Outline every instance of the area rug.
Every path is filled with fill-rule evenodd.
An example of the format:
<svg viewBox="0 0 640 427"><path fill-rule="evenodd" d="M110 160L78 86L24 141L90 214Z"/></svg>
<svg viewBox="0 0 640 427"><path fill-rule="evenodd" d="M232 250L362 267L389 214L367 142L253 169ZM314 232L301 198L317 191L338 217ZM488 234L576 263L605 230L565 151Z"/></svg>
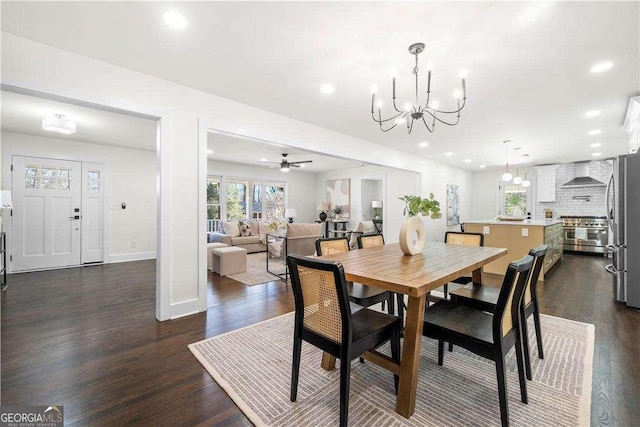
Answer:
<svg viewBox="0 0 640 427"><path fill-rule="evenodd" d="M255 426L337 425L339 416L339 361L335 370L327 372L320 368L321 351L303 342L298 399L295 403L289 401L293 326L293 312L270 320L189 345L189 349ZM437 342L423 337L415 414L407 420L395 412L395 398L392 374L369 362L359 363L357 359L352 363L349 414L349 425L384 426L483 426L500 424L500 417L495 364L456 347L453 353L445 352L444 367L437 366ZM516 362L513 350L507 355L507 374L510 421L513 426L551 425L556 426L586 426L590 421L591 386L594 338L594 325L543 315L542 324L545 360L538 359L533 331L530 337L533 380L527 382L529 403L524 405L520 400ZM528 331L535 330L532 323Z"/></svg>
<svg viewBox="0 0 640 427"><path fill-rule="evenodd" d="M233 274L226 276L232 279L249 286L252 286L274 281L279 281L280 279L274 275L266 271L266 256L265 252L247 254L247 271L242 273ZM270 259L269 264L269 269L274 272L279 273L284 273L285 267L281 261L277 259Z"/></svg>

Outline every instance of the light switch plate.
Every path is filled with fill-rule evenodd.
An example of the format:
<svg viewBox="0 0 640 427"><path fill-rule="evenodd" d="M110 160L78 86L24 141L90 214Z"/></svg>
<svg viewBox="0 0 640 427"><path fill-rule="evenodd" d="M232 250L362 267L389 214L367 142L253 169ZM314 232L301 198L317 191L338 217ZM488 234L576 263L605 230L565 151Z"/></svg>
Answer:
<svg viewBox="0 0 640 427"><path fill-rule="evenodd" d="M528 235L528 228L522 228L521 231L523 237L527 237Z"/></svg>
<svg viewBox="0 0 640 427"><path fill-rule="evenodd" d="M487 235L490 234L490 227L488 226L483 226L483 234Z"/></svg>

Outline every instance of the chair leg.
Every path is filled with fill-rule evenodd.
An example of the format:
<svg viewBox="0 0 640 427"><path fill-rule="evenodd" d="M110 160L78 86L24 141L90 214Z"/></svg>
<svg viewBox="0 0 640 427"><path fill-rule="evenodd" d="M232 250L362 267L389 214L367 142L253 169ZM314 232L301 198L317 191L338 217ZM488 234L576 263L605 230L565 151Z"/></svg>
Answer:
<svg viewBox="0 0 640 427"><path fill-rule="evenodd" d="M297 398L297 392L298 384L301 353L302 339L296 336L294 337L293 356L292 367L291 386L290 401L295 402Z"/></svg>
<svg viewBox="0 0 640 427"><path fill-rule="evenodd" d="M350 378L350 368L351 362L347 357L343 357L340 361L340 427L347 427L348 415L349 396Z"/></svg>
<svg viewBox="0 0 640 427"><path fill-rule="evenodd" d="M399 363L400 361L400 349L401 345L400 342L400 338L401 326L399 325L394 330L391 340L391 352L393 360ZM394 379L395 393L397 396L399 380L399 376L394 374Z"/></svg>
<svg viewBox="0 0 640 427"><path fill-rule="evenodd" d="M534 313L533 311L535 329L537 342L538 352L540 359L544 359L543 347L542 342L542 335L540 321L540 315L537 302L536 300L535 306Z"/></svg>
<svg viewBox="0 0 640 427"><path fill-rule="evenodd" d="M444 293L444 299L447 299L448 295L448 283L447 283L443 285Z"/></svg>
<svg viewBox="0 0 640 427"><path fill-rule="evenodd" d="M508 401L507 400L507 386L506 381L504 361L504 357L501 353L501 350L497 350L496 357L496 370L498 386L500 407L501 423L502 427L507 427L509 424Z"/></svg>
<svg viewBox="0 0 640 427"><path fill-rule="evenodd" d="M448 351L451 352L453 351L453 345L452 343L448 343Z"/></svg>
<svg viewBox="0 0 640 427"><path fill-rule="evenodd" d="M520 336L522 341L522 345L524 357L524 362L525 366L526 376L528 380L532 380L532 375L530 357L530 353L528 337L528 329L526 317L524 313L525 312L521 312L521 321L520 319L521 332Z"/></svg>
<svg viewBox="0 0 640 427"><path fill-rule="evenodd" d="M528 403L528 399L526 386L527 382L525 376L525 364L523 352L522 338L519 331L516 331L516 339L515 348L518 370L519 382L522 402L526 404Z"/></svg>
<svg viewBox="0 0 640 427"><path fill-rule="evenodd" d="M393 292L389 292L389 296L387 300L388 306L388 313L392 315L396 315L395 314L394 293Z"/></svg>
<svg viewBox="0 0 640 427"><path fill-rule="evenodd" d="M397 293L396 296L397 301L396 301L398 309L398 316L401 320L403 325L404 325L404 314L405 310L403 294Z"/></svg>
<svg viewBox="0 0 640 427"><path fill-rule="evenodd" d="M443 366L444 350L444 341L440 340L438 342L438 364L439 366Z"/></svg>

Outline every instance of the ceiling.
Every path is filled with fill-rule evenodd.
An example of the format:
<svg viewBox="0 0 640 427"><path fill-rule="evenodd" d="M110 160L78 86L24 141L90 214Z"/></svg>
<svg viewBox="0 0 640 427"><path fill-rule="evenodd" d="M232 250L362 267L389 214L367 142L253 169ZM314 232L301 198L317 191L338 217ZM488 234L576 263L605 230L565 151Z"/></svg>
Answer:
<svg viewBox="0 0 640 427"><path fill-rule="evenodd" d="M1 91L1 127L2 131L82 142L156 151L156 121L126 115L8 91ZM287 153L289 161L314 160L312 164L306 164L304 168L295 169L296 171L312 173L359 167L362 162L326 156L288 147L229 136L210 133L208 137L208 149L213 151L207 157L218 160L239 163L268 168L278 166L265 163L260 160L279 162L283 153ZM42 129L42 118L60 113L77 124L76 134L67 135Z"/></svg>
<svg viewBox="0 0 640 427"><path fill-rule="evenodd" d="M3 31L172 81L322 127L474 171L482 164L495 168L505 161L502 139L510 139L534 164L591 159L594 150L589 144L600 141L602 157L627 152L628 138L622 127L629 96L637 95L640 85L640 2L161 2L1 2ZM390 70L396 68L399 105L411 99L413 59L406 48L416 41L426 42L426 51L420 57L422 74L428 60L433 61L432 94L444 107L453 105L451 93L459 84L458 71L466 67L468 100L458 127L437 126L433 135L418 125L410 136L401 127L384 134L370 118L370 86L378 84L381 98L390 100ZM161 15L169 9L179 10L190 21L186 29L177 31L165 25ZM611 70L598 74L590 73L590 67L607 59L615 64ZM322 95L319 87L326 82L336 86L333 95ZM601 109L600 116L587 120L584 112ZM586 132L600 128L603 134L593 137ZM418 147L419 142L429 142L427 148Z"/></svg>
<svg viewBox="0 0 640 427"><path fill-rule="evenodd" d="M365 165L361 162L326 156L273 143L267 143L213 133L208 133L208 149L214 153L208 153L209 158L217 160L279 169L279 165L266 163L264 162L280 162L282 158L282 153L287 153L289 162L312 160L313 162L291 170L297 172L318 173L333 170L339 170L359 167Z"/></svg>
<svg viewBox="0 0 640 427"><path fill-rule="evenodd" d="M156 151L156 121L56 101L7 91L1 91L1 125L2 131L75 141ZM42 123L43 117L61 114L67 119L76 123L77 128L74 134L67 135L42 129Z"/></svg>

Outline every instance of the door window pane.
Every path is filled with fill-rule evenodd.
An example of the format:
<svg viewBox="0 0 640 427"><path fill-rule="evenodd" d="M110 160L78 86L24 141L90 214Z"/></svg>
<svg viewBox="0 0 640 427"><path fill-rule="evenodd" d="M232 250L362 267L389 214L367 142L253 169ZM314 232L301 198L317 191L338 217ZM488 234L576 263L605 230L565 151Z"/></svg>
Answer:
<svg viewBox="0 0 640 427"><path fill-rule="evenodd" d="M25 180L25 188L34 189L40 188L40 170L39 166L31 165L26 165L24 170Z"/></svg>
<svg viewBox="0 0 640 427"><path fill-rule="evenodd" d="M239 220L247 218L247 191L248 183L244 181L227 180L226 197L227 220Z"/></svg>
<svg viewBox="0 0 640 427"><path fill-rule="evenodd" d="M252 198L251 202L252 216L253 219L258 219L262 218L262 182L252 182Z"/></svg>
<svg viewBox="0 0 640 427"><path fill-rule="evenodd" d="M266 219L268 222L272 221L283 220L285 211L285 190L286 182L267 182L265 188L265 195L264 193Z"/></svg>
<svg viewBox="0 0 640 427"><path fill-rule="evenodd" d="M99 191L101 188L101 178L100 180L101 173L99 169L94 170L90 168L87 172L87 189L90 190L95 191Z"/></svg>

